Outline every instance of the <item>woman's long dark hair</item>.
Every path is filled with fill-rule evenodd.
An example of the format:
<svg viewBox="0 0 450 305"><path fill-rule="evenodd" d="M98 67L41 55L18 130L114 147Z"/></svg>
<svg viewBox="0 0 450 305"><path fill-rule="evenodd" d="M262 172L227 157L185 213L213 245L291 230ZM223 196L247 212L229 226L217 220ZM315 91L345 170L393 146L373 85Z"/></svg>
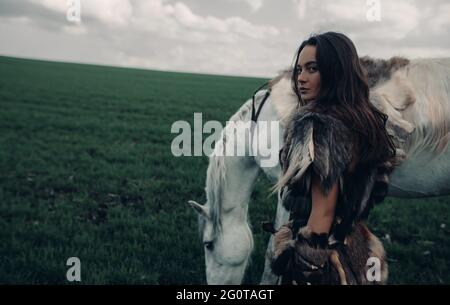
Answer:
<svg viewBox="0 0 450 305"><path fill-rule="evenodd" d="M330 114L341 120L355 132L355 140L359 149L360 162L364 164L370 164L387 161L395 156L395 146L386 130L387 115L379 111L369 100L369 89L367 77L363 70L355 47L352 41L344 34L333 32L328 32L323 34L313 35L302 43L297 53L294 65L293 78L294 89L302 106L310 107L311 111ZM316 46L316 59L321 81L321 85L318 95L315 100L306 104L301 98L298 88L298 73L297 64L300 53L306 45Z"/></svg>

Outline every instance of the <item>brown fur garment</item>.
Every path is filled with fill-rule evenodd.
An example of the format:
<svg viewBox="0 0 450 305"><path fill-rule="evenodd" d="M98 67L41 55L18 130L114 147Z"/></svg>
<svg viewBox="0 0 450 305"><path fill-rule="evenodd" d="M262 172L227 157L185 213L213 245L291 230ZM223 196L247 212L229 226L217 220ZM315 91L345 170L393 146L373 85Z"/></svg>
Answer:
<svg viewBox="0 0 450 305"><path fill-rule="evenodd" d="M291 224L286 225L281 227L279 232L283 237L275 235L275 240L280 239L274 245L274 253L276 253L273 259L272 266L274 273L282 276L282 284L290 285L305 284L334 285L373 285L386 284L388 276L388 267L383 246L376 236L371 233L363 222L356 224L352 231L347 237L344 244L333 244L333 246L324 248L311 246L310 244L296 240L285 238L290 234L284 234L291 228ZM380 264L380 276L379 281L367 277L370 265L368 265L369 258L376 258ZM299 235L306 239L310 238L311 232L305 227L300 229Z"/></svg>
<svg viewBox="0 0 450 305"><path fill-rule="evenodd" d="M368 79L369 89L380 83L389 79L393 72L408 65L409 64L409 60L403 57L393 57L387 60L381 59L375 59L365 56L360 58L361 64L367 75Z"/></svg>
<svg viewBox="0 0 450 305"><path fill-rule="evenodd" d="M389 176L397 164L395 159L370 165L362 165L352 162L358 158L354 153L353 136L352 132L339 120L330 115L311 112L304 106L293 114L286 128L284 135L284 145L280 153L280 161L282 168L282 174L275 188L289 195L283 196L283 203L286 209L291 211L295 209L295 204L303 204L304 200L295 199L294 205L290 197L310 197L313 173L317 176L322 189L326 195L334 184L338 182L339 188L338 201L336 207L336 216L343 218L342 235L357 221L364 220L367 216L373 205L384 200L388 192Z"/></svg>

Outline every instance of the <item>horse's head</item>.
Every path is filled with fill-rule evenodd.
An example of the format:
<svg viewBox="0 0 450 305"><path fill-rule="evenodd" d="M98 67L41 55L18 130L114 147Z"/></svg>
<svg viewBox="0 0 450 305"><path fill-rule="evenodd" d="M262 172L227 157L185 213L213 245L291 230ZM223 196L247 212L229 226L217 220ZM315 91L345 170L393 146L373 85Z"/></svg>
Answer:
<svg viewBox="0 0 450 305"><path fill-rule="evenodd" d="M220 214L220 224L217 216L210 208L208 204L202 205L194 201L189 201L189 203L199 216L199 223L200 237L202 241L205 253L206 275L207 284L241 284L246 267L248 263L253 246L253 240L251 232L246 220L246 213L243 215L232 210Z"/></svg>

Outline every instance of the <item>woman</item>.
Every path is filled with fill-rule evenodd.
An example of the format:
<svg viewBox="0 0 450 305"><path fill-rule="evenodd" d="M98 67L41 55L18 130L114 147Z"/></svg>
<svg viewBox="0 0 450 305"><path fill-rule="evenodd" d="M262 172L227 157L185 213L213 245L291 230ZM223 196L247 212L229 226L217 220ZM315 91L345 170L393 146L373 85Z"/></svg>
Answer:
<svg viewBox="0 0 450 305"><path fill-rule="evenodd" d="M276 187L281 191L284 206L291 211L291 222L280 229L275 235L273 268L274 272L283 276L283 283L365 283L366 260L373 255L383 261L384 252L378 240L361 222L366 219L373 204L382 201L387 193L388 177L395 163L395 147L385 128L387 116L376 109L370 102L367 78L362 68L354 45L350 39L341 33L328 32L311 37L302 43L297 53L293 75L294 90L300 100L298 110L292 117L284 135L285 144L280 155L283 173ZM384 270L387 277L387 266L382 261Z"/></svg>

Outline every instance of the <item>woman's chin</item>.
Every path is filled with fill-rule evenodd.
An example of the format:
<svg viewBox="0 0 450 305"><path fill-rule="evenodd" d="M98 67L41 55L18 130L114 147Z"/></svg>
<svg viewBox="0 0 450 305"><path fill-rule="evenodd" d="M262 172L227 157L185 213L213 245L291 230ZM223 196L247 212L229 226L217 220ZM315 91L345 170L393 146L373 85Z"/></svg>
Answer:
<svg viewBox="0 0 450 305"><path fill-rule="evenodd" d="M314 98L308 95L301 95L301 99L305 102L307 103L313 100L314 100Z"/></svg>

